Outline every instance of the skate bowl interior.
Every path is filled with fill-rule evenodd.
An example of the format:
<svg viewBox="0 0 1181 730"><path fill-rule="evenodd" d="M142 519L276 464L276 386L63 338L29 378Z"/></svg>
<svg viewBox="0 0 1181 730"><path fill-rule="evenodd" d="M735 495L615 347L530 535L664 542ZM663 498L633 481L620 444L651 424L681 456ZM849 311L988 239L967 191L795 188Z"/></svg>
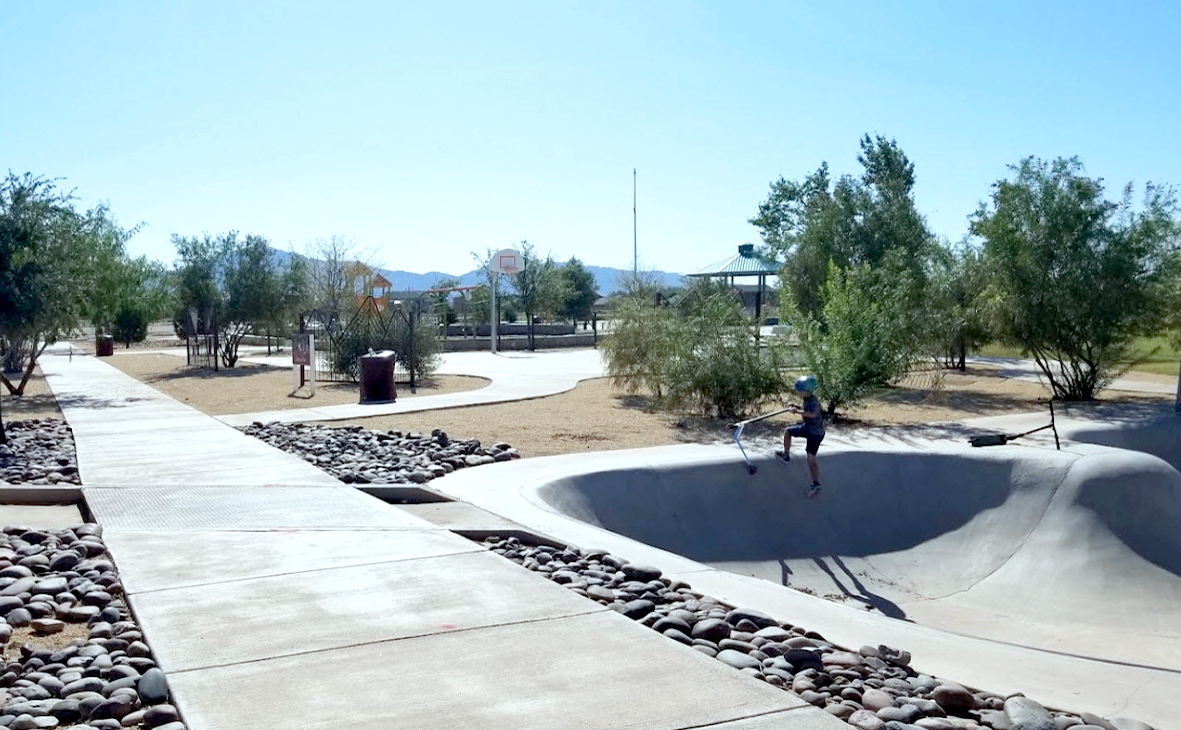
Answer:
<svg viewBox="0 0 1181 730"><path fill-rule="evenodd" d="M787 465L768 458L755 459L759 472L752 476L731 457L684 464L606 467L543 480L525 488L529 500L547 510L721 570L794 588L889 617L966 635L1084 658L1175 673L1181 671L1181 475L1173 465L1150 453L1070 443L1064 451L1014 446L993 448L867 449L830 448L822 454L824 492L812 501L801 496L809 480L802 457ZM1139 441L1176 464L1176 422L1146 428ZM1089 437L1093 443L1135 441L1135 434L1116 437L1097 428Z"/></svg>

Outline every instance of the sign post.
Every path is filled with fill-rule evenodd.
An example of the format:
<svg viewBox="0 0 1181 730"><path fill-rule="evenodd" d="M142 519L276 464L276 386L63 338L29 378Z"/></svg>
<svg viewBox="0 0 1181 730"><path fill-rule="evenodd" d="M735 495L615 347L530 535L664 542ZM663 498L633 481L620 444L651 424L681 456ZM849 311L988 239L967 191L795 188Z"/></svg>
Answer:
<svg viewBox="0 0 1181 730"><path fill-rule="evenodd" d="M494 355L497 351L497 340L499 316L497 301L498 278L499 274L513 274L520 271L523 263L520 253L514 249L506 248L497 252L489 263L489 269L492 273L491 312L491 351Z"/></svg>
<svg viewBox="0 0 1181 730"><path fill-rule="evenodd" d="M309 395L314 397L316 385L314 335L309 333L297 333L292 336L293 388L293 394L306 384L309 384Z"/></svg>

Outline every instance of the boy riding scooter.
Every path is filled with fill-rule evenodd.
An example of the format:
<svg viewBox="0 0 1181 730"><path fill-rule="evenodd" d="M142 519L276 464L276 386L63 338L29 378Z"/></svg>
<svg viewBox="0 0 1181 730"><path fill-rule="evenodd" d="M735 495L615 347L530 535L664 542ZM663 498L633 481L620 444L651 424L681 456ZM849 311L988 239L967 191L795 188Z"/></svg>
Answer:
<svg viewBox="0 0 1181 730"><path fill-rule="evenodd" d="M792 437L804 438L806 442L805 452L812 479L812 483L804 496L813 497L820 493L819 472L816 456L819 447L825 436L823 415L819 400L815 396L816 382L814 376L806 375L797 379L794 385L795 392L802 400L801 406L791 409L801 414L803 418L801 423L789 427L784 431L783 438L784 449L775 453L785 461L790 461L790 450Z"/></svg>

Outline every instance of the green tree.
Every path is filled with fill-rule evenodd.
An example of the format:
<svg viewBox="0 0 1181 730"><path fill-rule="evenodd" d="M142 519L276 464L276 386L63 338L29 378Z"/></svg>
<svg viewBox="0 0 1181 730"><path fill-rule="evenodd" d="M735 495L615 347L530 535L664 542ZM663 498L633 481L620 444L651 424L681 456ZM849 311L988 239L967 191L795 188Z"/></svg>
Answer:
<svg viewBox="0 0 1181 730"><path fill-rule="evenodd" d="M910 337L905 317L900 315L908 306L907 298L908 280L900 273L892 280L873 275L867 263L849 271L830 264L822 299L823 303L819 314L794 313L790 321L799 346L798 365L815 375L818 385L817 394L829 415L882 389L903 375L918 358L917 342Z"/></svg>
<svg viewBox="0 0 1181 730"><path fill-rule="evenodd" d="M576 257L572 257L559 271L565 283L564 287L566 295L560 307L562 315L575 322L579 320L585 322L590 319L594 302L598 299L594 275Z"/></svg>
<svg viewBox="0 0 1181 730"><path fill-rule="evenodd" d="M758 214L748 222L758 227L769 253L786 262L782 279L790 302L801 312L816 315L823 306L823 293L830 261L842 270L867 264L872 270L887 269L887 276L898 270L908 271L914 287L909 296L917 308L921 303L928 261L934 250L934 239L914 202L915 167L892 138L863 136L858 160L864 169L860 177L844 176L833 182L826 163L799 182L782 178L772 183L769 197L759 205Z"/></svg>
<svg viewBox="0 0 1181 730"><path fill-rule="evenodd" d="M1148 184L1138 210L1132 203L1133 186L1127 185L1119 202L1106 200L1102 179L1086 177L1079 158L1058 158L1050 163L1030 156L1011 168L1012 177L995 183L989 203L982 203L970 222L972 232L983 240L985 260L990 274L990 301L998 333L1007 341L1021 347L1034 358L1058 399L1088 400L1130 365L1130 346L1134 337L1161 329L1163 283L1168 250L1177 244L1177 204L1172 189Z"/></svg>
<svg viewBox="0 0 1181 730"><path fill-rule="evenodd" d="M220 342L222 363L229 368L234 367L239 357L238 352L242 339L268 320L272 320L275 312L281 309L284 298L282 271L274 260L268 240L261 236L251 234L238 242L236 235L231 234L225 251L224 266L225 294L224 309L220 316L221 337Z"/></svg>
<svg viewBox="0 0 1181 730"><path fill-rule="evenodd" d="M128 306L116 314L111 332L115 341L123 343L128 348L132 342L142 342L146 337L150 320L143 310L133 306Z"/></svg>
<svg viewBox="0 0 1181 730"><path fill-rule="evenodd" d="M199 332L217 330L219 342L219 356L225 367L234 368L239 358L239 347L243 338L275 320L298 296L300 271L296 262L284 267L279 264L266 238L252 234L240 239L235 231L216 236L188 237L173 235L173 243L177 250L179 263L175 276L182 317L190 310L197 310Z"/></svg>
<svg viewBox="0 0 1181 730"><path fill-rule="evenodd" d="M534 324L536 315L548 309L553 309L565 298L564 282L552 257L548 256L542 258L531 244L522 240L520 249L522 262L521 270L509 277L516 291L516 298L527 319L529 347L531 351L535 349Z"/></svg>
<svg viewBox="0 0 1181 730"><path fill-rule="evenodd" d="M135 231L119 228L105 203L83 212L75 209L72 196L59 190L55 181L27 174L20 176L9 173L0 186L0 347L5 363L23 373L16 385L1 371L0 380L13 395L21 395L46 346L80 329L84 323L101 317L95 313L106 308L111 278L126 265L125 242Z"/></svg>
<svg viewBox="0 0 1181 730"><path fill-rule="evenodd" d="M987 282L987 277L981 253L977 248L965 244L958 247L941 247L933 258L928 289L927 312L923 329L930 334L929 350L948 367L956 367L962 371L966 369L966 355L989 341L993 335L988 325L987 302L984 295Z"/></svg>

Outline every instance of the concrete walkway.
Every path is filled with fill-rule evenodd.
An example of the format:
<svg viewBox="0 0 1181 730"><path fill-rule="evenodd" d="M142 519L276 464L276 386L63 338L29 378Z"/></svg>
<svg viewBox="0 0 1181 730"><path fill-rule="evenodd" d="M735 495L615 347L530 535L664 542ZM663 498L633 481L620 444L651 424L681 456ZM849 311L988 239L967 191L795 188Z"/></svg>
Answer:
<svg viewBox="0 0 1181 730"><path fill-rule="evenodd" d="M1029 382L1046 383L1046 379L1036 362L1032 359L982 356L974 356L966 359L969 364L983 364L999 368L998 376ZM1132 372L1115 379L1105 390L1167 394L1176 394L1178 387L1177 378L1157 380Z"/></svg>
<svg viewBox="0 0 1181 730"><path fill-rule="evenodd" d="M56 350L45 354L41 368L74 432L85 499L103 529L130 601L171 687L184 720L192 730L255 728L602 728L839 729L846 725L789 693L759 682L483 550L478 544L335 481L297 458L264 445L133 380L94 358Z"/></svg>

